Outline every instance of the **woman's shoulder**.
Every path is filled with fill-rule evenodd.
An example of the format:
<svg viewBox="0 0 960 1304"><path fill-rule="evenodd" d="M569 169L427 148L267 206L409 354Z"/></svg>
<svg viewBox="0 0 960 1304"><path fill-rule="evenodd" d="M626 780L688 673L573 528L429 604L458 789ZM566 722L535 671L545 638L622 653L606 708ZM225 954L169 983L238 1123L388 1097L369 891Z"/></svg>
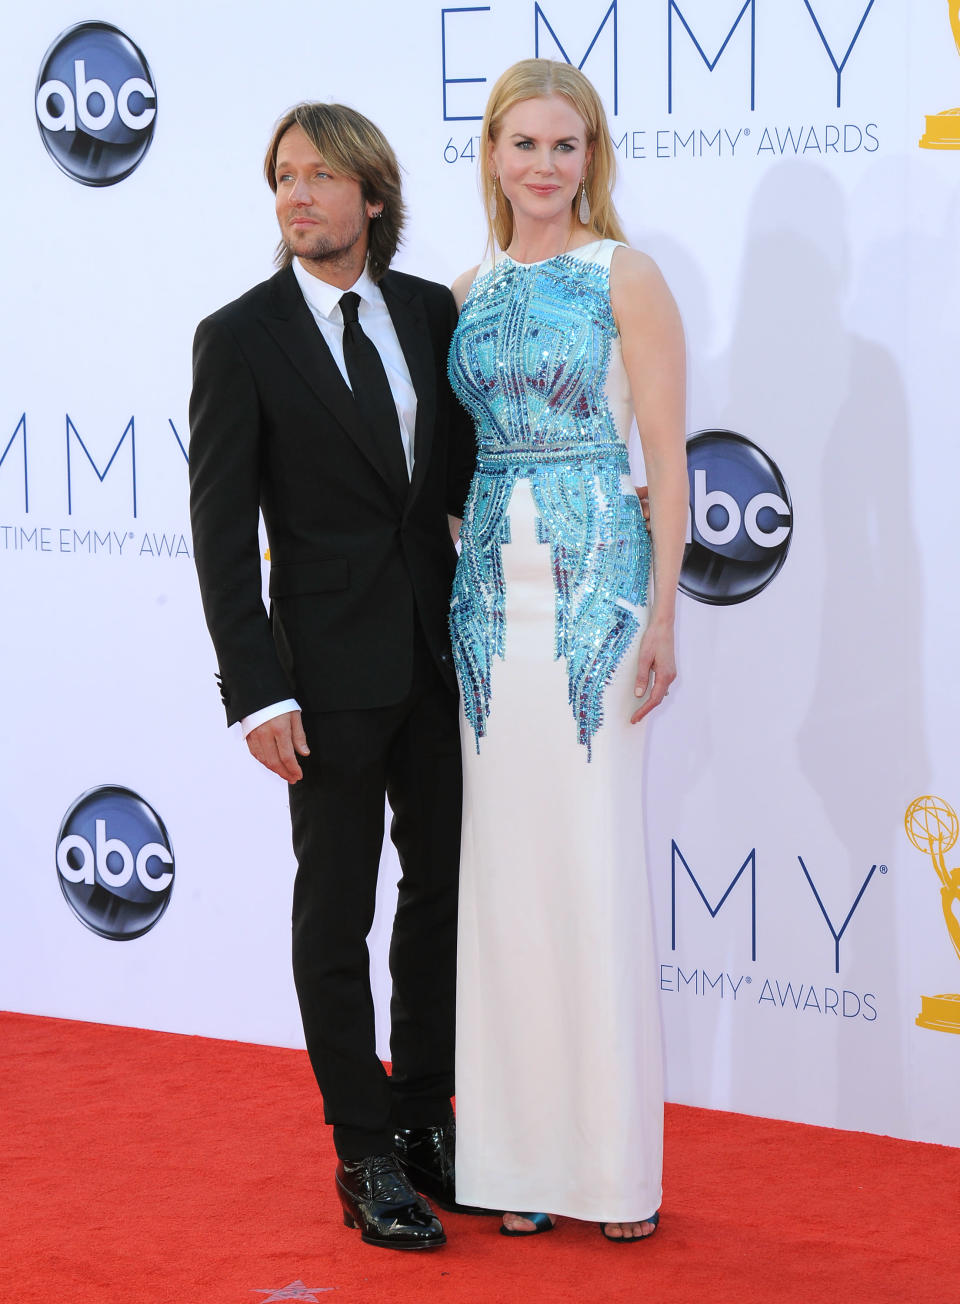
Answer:
<svg viewBox="0 0 960 1304"><path fill-rule="evenodd" d="M611 276L620 279L628 279L634 283L651 282L662 278L658 265L650 255L621 241L603 241L609 249Z"/></svg>
<svg viewBox="0 0 960 1304"><path fill-rule="evenodd" d="M627 278L632 282L654 279L659 273L654 260L644 253L631 247L624 240L607 237L598 237L580 244L569 251L572 256L581 258L584 262L604 267L609 270L611 287L616 280Z"/></svg>
<svg viewBox="0 0 960 1304"><path fill-rule="evenodd" d="M615 319L621 327L628 322L635 324L645 321L661 321L666 317L675 318L677 311L674 298L656 261L648 254L624 244L618 244L610 269L610 301Z"/></svg>
<svg viewBox="0 0 960 1304"><path fill-rule="evenodd" d="M452 282L451 289L458 309L461 308L482 265L478 264L465 271Z"/></svg>
<svg viewBox="0 0 960 1304"><path fill-rule="evenodd" d="M616 309L616 300L628 297L646 300L652 297L656 298L669 293L665 280L656 261L648 254L621 242L610 242L616 246L612 250L610 265L610 287L611 299Z"/></svg>

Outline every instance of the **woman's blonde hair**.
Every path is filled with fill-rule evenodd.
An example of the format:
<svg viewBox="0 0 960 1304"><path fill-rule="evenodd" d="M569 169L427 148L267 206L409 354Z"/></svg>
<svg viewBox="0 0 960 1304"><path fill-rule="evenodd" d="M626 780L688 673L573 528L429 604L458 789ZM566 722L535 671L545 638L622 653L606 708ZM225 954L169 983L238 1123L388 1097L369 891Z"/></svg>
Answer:
<svg viewBox="0 0 960 1304"><path fill-rule="evenodd" d="M582 72L567 63L543 59L527 59L514 64L503 73L493 87L486 107L480 134L480 185L486 209L491 250L507 248L513 238L514 228L512 209L490 165L490 147L496 143L505 113L516 104L527 100L559 95L567 100L586 125L587 146L593 146L593 154L585 173L586 194L590 209L589 227L598 237L626 240L611 196L616 174L615 154L603 104L594 87ZM579 188L571 206L571 222L577 209L581 193Z"/></svg>
<svg viewBox="0 0 960 1304"><path fill-rule="evenodd" d="M283 136L292 126L299 126L317 151L333 170L359 182L364 202L382 202L382 215L368 225L367 268L372 279L377 282L388 269L399 244L405 217L399 166L391 147L375 124L352 108L337 104L303 102L288 110L275 126L264 160L264 174L272 190L277 191L276 167L278 147ZM280 268L290 265L293 255L282 240L276 251L275 261Z"/></svg>

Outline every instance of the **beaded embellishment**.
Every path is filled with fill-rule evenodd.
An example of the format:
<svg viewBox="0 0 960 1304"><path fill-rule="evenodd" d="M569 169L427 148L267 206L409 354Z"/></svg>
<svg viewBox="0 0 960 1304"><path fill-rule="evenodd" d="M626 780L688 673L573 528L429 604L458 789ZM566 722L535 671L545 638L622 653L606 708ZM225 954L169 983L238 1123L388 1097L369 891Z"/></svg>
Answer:
<svg viewBox="0 0 960 1304"><path fill-rule="evenodd" d="M537 511L537 537L550 547L555 593L555 658L565 658L571 706L579 742L588 748L603 719L603 691L637 632L636 608L645 605L651 551L636 493L623 494L620 477L629 471L627 452L607 403L604 386L616 329L609 303L609 267L570 254L527 266L505 258L476 280L463 306L450 350L449 379L473 419L478 443L477 467L466 505L450 613L453 652L467 718L473 730L478 752L491 710L492 657L505 655L505 596L501 546L510 541L508 509L515 481L528 477Z"/></svg>

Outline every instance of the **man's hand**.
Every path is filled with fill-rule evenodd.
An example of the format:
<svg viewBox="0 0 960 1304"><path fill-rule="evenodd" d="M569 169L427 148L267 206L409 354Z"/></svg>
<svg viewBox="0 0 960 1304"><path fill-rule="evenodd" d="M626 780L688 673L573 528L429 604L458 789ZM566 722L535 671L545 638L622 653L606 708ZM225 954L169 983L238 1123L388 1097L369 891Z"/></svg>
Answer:
<svg viewBox="0 0 960 1304"><path fill-rule="evenodd" d="M295 783L302 778L302 770L296 757L310 755L299 711L290 711L275 717L254 729L246 736L246 745L256 760L291 784Z"/></svg>

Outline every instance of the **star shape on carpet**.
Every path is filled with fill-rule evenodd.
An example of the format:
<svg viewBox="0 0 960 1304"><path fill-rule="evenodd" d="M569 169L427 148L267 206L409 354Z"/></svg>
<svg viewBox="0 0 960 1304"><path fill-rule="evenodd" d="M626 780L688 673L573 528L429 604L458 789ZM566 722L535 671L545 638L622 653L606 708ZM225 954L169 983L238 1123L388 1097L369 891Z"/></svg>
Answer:
<svg viewBox="0 0 960 1304"><path fill-rule="evenodd" d="M324 1293L335 1289L331 1287L306 1287L301 1280L297 1280L283 1288L275 1290L255 1290L251 1293L258 1293L268 1297L264 1300L262 1304L270 1304L274 1301L285 1301L289 1300L312 1301L317 1304L316 1293Z"/></svg>

